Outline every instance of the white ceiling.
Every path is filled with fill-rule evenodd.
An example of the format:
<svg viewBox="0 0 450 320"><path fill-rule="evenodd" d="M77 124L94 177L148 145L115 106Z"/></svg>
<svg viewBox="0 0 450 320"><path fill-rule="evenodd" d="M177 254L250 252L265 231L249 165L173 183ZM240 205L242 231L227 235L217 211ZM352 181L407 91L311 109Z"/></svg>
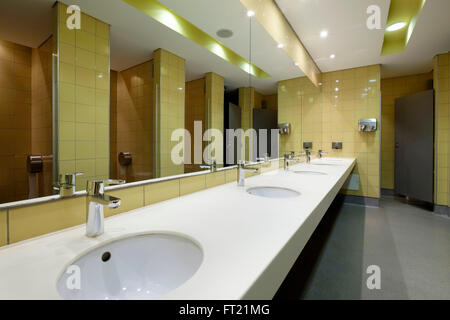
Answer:
<svg viewBox="0 0 450 320"><path fill-rule="evenodd" d="M427 0L405 52L387 56L380 56L384 34L384 30L369 30L366 26L367 15L366 11L369 5L379 5L382 13L382 27L384 28L388 15L390 0L276 0L276 2L296 32L322 72L332 71L374 64L382 64L382 77L385 78L427 72L432 70L432 57L438 53L448 52L450 48L450 0ZM326 29L330 32L327 39L320 38L320 31ZM336 55L335 60L328 58L332 54Z"/></svg>
<svg viewBox="0 0 450 320"><path fill-rule="evenodd" d="M380 58L383 35L383 30L369 31L365 26L366 9L369 4L377 4L381 5L383 24L386 19L390 0L276 0L304 44L323 72L372 64L381 63L383 77L388 77L430 71L432 67L431 60L435 54L450 51L450 19L447 18L450 11L450 0L427 1L412 38L405 52ZM186 59L186 81L196 79L208 72L215 72L225 77L225 84L231 88L249 85L248 74L157 22L120 0L72 0L68 2L64 0L67 4L78 4L82 11L108 23L111 25L111 67L116 70L122 70L150 59L154 50L164 48ZM239 0L159 0L165 5L207 33L216 38L216 31L223 28L231 29L235 34L231 39L218 39L247 60L249 56L249 19L246 15L246 10ZM33 47L40 45L52 33L52 6L55 0L0 0L0 38ZM280 80L303 76L301 71L282 50L278 49L275 43L255 19L252 23L252 62L272 76L268 79L257 79L252 76L252 85L263 93L276 93L276 83ZM325 41L319 37L319 32L325 28L329 30L329 36ZM327 59L331 53L336 53L336 60Z"/></svg>

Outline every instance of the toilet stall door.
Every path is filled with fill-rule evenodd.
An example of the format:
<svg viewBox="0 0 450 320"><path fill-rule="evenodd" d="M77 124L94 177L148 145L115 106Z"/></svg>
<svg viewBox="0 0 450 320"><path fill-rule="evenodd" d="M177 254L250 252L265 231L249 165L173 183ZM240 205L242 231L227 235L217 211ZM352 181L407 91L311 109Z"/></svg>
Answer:
<svg viewBox="0 0 450 320"><path fill-rule="evenodd" d="M434 159L434 90L430 90L396 99L395 104L395 190L396 194L431 203L433 202L433 181Z"/></svg>

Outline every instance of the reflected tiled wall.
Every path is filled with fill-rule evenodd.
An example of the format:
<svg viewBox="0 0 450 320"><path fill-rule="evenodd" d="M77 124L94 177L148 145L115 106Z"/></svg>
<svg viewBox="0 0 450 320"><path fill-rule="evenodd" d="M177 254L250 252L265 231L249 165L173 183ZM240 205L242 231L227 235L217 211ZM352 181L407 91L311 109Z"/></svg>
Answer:
<svg viewBox="0 0 450 320"><path fill-rule="evenodd" d="M435 179L435 190L436 204L444 206L450 206L450 176L449 172L450 168L450 106L449 100L450 88L450 53L438 55L434 59L434 69L435 105L435 114L436 118L435 123L435 168L436 172Z"/></svg>
<svg viewBox="0 0 450 320"><path fill-rule="evenodd" d="M52 133L52 91L53 87L52 78L52 57L54 40L52 36L38 48L32 48L32 98L31 121L31 153L34 155L43 155L43 171L39 176L39 191L37 196L45 196L53 194L53 182Z"/></svg>
<svg viewBox="0 0 450 320"><path fill-rule="evenodd" d="M429 88L430 80L433 80L433 72L421 74L401 77L382 79L381 82L381 119L383 128L382 132L381 147L381 188L388 189L394 189L395 152L395 99L426 90Z"/></svg>
<svg viewBox="0 0 450 320"><path fill-rule="evenodd" d="M54 200L49 202L7 209L0 212L0 247L6 245L60 230L86 223L86 200L85 196ZM227 183L236 183L238 171L234 168L212 173L204 173L200 175L150 183L132 187L126 187L107 192L121 199L123 204L117 209L105 209L105 217L108 217L167 200ZM247 178L261 173L279 169L283 165L283 161L273 160L269 166L254 165L261 170L256 173L246 172Z"/></svg>
<svg viewBox="0 0 450 320"><path fill-rule="evenodd" d="M154 52L154 69L155 73L154 81L157 88L156 92L159 106L157 106L158 118L158 135L157 139L159 151L157 162L157 166L159 171L156 175L161 177L175 175L184 173L184 163L177 164L172 161L171 154L173 148L182 141L171 141L172 132L176 129L184 129L185 113L185 60L163 49L159 49ZM179 156L183 157L183 153Z"/></svg>
<svg viewBox="0 0 450 320"><path fill-rule="evenodd" d="M264 100L268 109L277 110L278 108L278 95L276 94L268 95L264 95L258 92L255 92L255 108L261 108Z"/></svg>
<svg viewBox="0 0 450 320"><path fill-rule="evenodd" d="M212 73L206 73L206 103L209 107L208 112L209 117L208 124L208 129L218 129L224 136L224 78L218 74ZM223 148L218 147L212 154L212 157L216 159L216 161L221 162L223 161ZM218 164L218 167L222 167L222 164Z"/></svg>
<svg viewBox="0 0 450 320"><path fill-rule="evenodd" d="M287 122L291 124L291 135L280 136L280 156L287 152L293 151L297 153L301 150L304 141L313 142L313 151L320 149L329 152L328 156L355 157L358 161L353 173L359 174L359 190L355 191L346 190L346 194L378 198L380 193L380 146L381 128L373 133L359 133L358 128L358 120L362 118L376 118L380 121L380 69L379 65L370 66L326 73L322 74L322 88L317 88L305 77L282 81L278 85L278 112L279 123ZM343 142L343 150L332 150L331 145L332 141Z"/></svg>
<svg viewBox="0 0 450 320"><path fill-rule="evenodd" d="M239 106L241 109L241 128L245 131L253 127L253 110L255 107L255 89L252 87L240 87L239 90ZM245 160L250 160L251 156L249 152L249 145L253 143L249 140L251 138L246 137L242 143L245 143Z"/></svg>
<svg viewBox="0 0 450 320"><path fill-rule="evenodd" d="M2 147L0 151L0 202L7 202L24 199L28 198L28 176L26 168L26 160L31 151L31 57L32 49L28 47L23 46L10 42L0 40L0 144Z"/></svg>
<svg viewBox="0 0 450 320"><path fill-rule="evenodd" d="M81 172L85 174L77 179L77 190L84 189L87 179L105 179L109 177L109 74L109 25L85 14L81 13L81 30L69 30L66 25L67 8L64 4L58 3L59 17L58 39L57 43L59 52L59 100L58 165L60 174L76 172Z"/></svg>
<svg viewBox="0 0 450 320"><path fill-rule="evenodd" d="M115 74L111 78L111 92L116 91L116 96L111 98L111 149L117 150L111 156L110 162L113 163L116 171L111 172L114 178L124 179L128 182L138 181L153 178L153 132L154 128L153 109L153 95L152 60L119 72L111 72ZM120 165L118 161L118 154L121 152L130 152L132 155L132 161L131 165L125 167ZM118 84L112 83L115 78Z"/></svg>
<svg viewBox="0 0 450 320"><path fill-rule="evenodd" d="M205 89L206 83L205 78L195 80L189 81L185 83L186 92L185 95L185 127L189 132L191 136L190 147L187 143L188 140L185 141L185 148L190 148L191 160L191 164L185 163L184 166L185 173L200 171L199 164L194 164L194 121L202 121L202 134L204 133L207 125L206 120L206 104ZM204 142L202 142L202 154L203 152Z"/></svg>

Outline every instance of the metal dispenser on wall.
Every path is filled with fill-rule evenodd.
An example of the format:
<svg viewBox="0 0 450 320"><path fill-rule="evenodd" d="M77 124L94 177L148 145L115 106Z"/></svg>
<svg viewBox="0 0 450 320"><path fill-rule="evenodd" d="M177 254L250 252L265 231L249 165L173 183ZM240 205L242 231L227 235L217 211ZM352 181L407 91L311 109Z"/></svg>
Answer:
<svg viewBox="0 0 450 320"><path fill-rule="evenodd" d="M360 132L373 132L377 130L377 119L373 118L369 118L371 119L360 119L358 122L358 127Z"/></svg>
<svg viewBox="0 0 450 320"><path fill-rule="evenodd" d="M27 169L29 176L28 183L29 181L29 193L28 197L31 199L37 197L39 194L39 183L38 178L39 180L38 174L42 172L43 170L43 157L40 155L29 155L27 158Z"/></svg>
<svg viewBox="0 0 450 320"><path fill-rule="evenodd" d="M279 125L278 123L279 134L282 135L289 135L290 133L290 123L280 123Z"/></svg>
<svg viewBox="0 0 450 320"><path fill-rule="evenodd" d="M126 180L130 180L128 176L127 175L127 169L132 163L132 154L129 152L120 152L118 156L118 160L120 165L120 174L123 178L124 176Z"/></svg>

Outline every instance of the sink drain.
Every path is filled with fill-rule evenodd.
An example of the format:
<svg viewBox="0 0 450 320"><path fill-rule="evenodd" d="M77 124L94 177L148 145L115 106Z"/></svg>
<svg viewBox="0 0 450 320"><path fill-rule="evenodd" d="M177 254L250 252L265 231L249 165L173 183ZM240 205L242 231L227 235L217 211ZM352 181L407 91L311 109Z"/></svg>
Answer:
<svg viewBox="0 0 450 320"><path fill-rule="evenodd" d="M109 261L111 257L111 253L109 252L105 252L103 253L101 258L103 262L105 262Z"/></svg>

